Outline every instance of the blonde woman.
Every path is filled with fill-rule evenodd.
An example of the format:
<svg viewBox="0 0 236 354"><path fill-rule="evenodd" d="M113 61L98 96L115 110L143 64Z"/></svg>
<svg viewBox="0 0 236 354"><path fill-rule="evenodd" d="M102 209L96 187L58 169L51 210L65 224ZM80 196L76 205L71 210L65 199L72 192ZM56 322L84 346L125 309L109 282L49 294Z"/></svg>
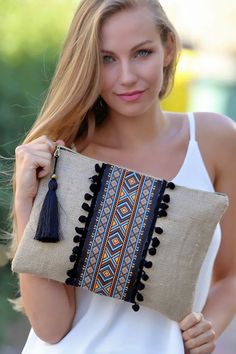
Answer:
<svg viewBox="0 0 236 354"><path fill-rule="evenodd" d="M180 46L177 34L157 0L81 0L72 22L47 98L35 123L23 143L16 148L16 161L14 209L15 247L19 243L31 211L39 180L49 174L52 156L56 143L63 144L87 156L117 164L190 187L207 190L225 192L229 196L230 206L221 223L221 229L217 227L199 278L195 299L195 311L178 324L155 311L143 308L137 313L131 310L129 304L53 281L26 274L20 274L20 287L23 305L32 327L26 344L23 350L23 354L57 354L61 353L80 354L181 354L185 352L203 354L213 353L217 339L232 319L236 311L235 299L236 295L236 190L234 186L236 178L236 162L234 154L236 147L236 127L228 117L212 113L199 113L191 114L163 112L160 107L160 101L171 89Z"/></svg>

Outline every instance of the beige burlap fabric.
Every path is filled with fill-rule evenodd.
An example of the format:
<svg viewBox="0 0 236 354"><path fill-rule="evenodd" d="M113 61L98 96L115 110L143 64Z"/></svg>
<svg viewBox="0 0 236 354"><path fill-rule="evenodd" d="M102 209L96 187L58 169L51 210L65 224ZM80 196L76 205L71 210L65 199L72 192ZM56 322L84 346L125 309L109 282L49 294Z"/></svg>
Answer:
<svg viewBox="0 0 236 354"><path fill-rule="evenodd" d="M142 292L145 300L139 304L156 310L174 320L179 321L192 310L195 289L201 266L210 244L216 226L228 206L228 199L226 195L218 193L214 193L191 189L180 186L176 186L175 190L168 190L171 199L167 217L157 218L156 226L160 227L164 230L163 234L159 235L160 245L155 256L147 255L146 260L152 262L154 266L146 271L150 278L145 283L145 288ZM57 243L44 243L34 240L34 236L42 203L48 188L49 177L43 179L40 183L37 196L36 196L30 218L19 246L12 262L12 271L22 273L29 273L61 282L65 282L67 276L66 271L71 268L70 255L74 246L73 237L75 233L74 229L78 224L78 216L85 213L81 207L84 201L84 195L89 189L91 182L88 177L94 175L94 165L99 161L85 157L71 150L62 149L57 169L58 181L58 188L57 192L59 207L61 241Z"/></svg>

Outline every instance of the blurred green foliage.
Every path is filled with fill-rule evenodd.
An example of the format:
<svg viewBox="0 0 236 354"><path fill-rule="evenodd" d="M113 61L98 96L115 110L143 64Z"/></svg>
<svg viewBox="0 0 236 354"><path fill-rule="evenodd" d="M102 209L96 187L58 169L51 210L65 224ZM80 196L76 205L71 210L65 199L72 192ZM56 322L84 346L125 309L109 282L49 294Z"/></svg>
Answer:
<svg viewBox="0 0 236 354"><path fill-rule="evenodd" d="M55 68L60 50L75 9L78 4L79 0L0 0L0 119L0 155L12 159L8 160L0 159L1 180L0 191L0 224L1 236L4 230L10 229L7 220L9 215L11 196L11 187L10 183L14 159L14 151L16 146L21 143L36 117L45 96ZM8 329L15 320L20 317L11 307L6 298L14 298L17 294L16 277L11 274L9 264L2 268L0 263L0 350Z"/></svg>

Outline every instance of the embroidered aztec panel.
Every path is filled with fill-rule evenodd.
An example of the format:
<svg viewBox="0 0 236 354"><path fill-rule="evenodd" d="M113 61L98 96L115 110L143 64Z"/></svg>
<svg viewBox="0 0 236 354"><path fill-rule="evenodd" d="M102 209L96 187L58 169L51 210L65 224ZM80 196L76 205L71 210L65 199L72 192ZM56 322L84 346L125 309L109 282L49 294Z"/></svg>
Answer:
<svg viewBox="0 0 236 354"><path fill-rule="evenodd" d="M160 180L131 171L112 165L104 164L99 189L94 197L92 211L84 240L80 254L74 266L74 276L76 272L77 286L86 288L94 292L99 294L129 301L131 301L135 282L137 278L140 263L144 256L150 243L158 214L158 210L161 202L166 185L166 181Z"/></svg>

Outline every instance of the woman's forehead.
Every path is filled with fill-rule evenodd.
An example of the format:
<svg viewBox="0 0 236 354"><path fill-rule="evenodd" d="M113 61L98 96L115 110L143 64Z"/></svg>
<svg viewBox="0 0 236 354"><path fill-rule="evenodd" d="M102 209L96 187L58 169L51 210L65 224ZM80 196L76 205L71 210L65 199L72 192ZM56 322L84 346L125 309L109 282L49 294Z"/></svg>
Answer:
<svg viewBox="0 0 236 354"><path fill-rule="evenodd" d="M102 49L112 50L112 47L126 43L132 48L140 42L147 40L153 40L153 41L158 39L159 34L152 15L149 9L141 7L137 7L139 8L123 10L109 17L104 23L101 30L101 43Z"/></svg>

